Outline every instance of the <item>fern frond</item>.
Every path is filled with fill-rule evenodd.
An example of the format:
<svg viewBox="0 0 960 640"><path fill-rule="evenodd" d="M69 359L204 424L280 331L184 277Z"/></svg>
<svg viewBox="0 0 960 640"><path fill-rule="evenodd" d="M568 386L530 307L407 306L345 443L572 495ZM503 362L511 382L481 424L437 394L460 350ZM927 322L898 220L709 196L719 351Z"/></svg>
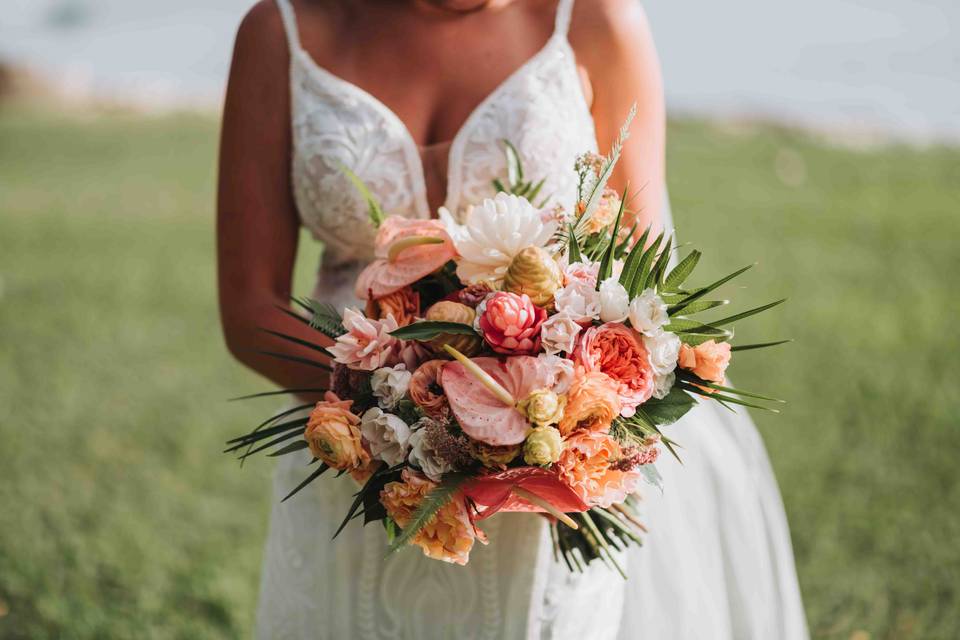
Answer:
<svg viewBox="0 0 960 640"><path fill-rule="evenodd" d="M438 486L433 489L424 499L418 507L411 520L396 537L390 547L388 553L393 553L411 541L424 527L430 523L440 509L452 501L463 482L467 479L467 475L458 473L452 473L446 475Z"/></svg>

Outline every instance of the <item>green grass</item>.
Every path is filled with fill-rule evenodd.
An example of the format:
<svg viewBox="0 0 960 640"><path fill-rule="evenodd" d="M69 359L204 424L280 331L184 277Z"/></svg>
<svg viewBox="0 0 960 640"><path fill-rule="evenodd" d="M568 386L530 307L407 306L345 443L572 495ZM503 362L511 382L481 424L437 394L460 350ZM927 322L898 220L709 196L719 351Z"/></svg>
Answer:
<svg viewBox="0 0 960 640"><path fill-rule="evenodd" d="M222 345L215 309L213 215L216 125L210 118L101 116L86 119L8 109L0 117L0 505L0 638L190 638L247 636L251 627L269 498L269 464L257 460L242 470L218 453L224 440L276 405L224 403L223 398L268 386L230 361ZM748 288L729 292L744 306L787 295L788 305L743 323L737 338L749 341L793 337L797 342L771 351L738 354L732 373L739 385L791 399L782 416L756 415L782 485L813 636L845 639L860 630L875 638L953 638L960 630L960 493L956 457L960 447L956 320L960 315L954 284L960 261L954 242L960 180L960 150L892 148L868 152L834 149L795 133L766 128L733 131L687 122L672 125L670 151L671 191L682 240L704 248L703 275L759 260L759 267L741 280ZM297 290L305 294L316 248L302 256Z"/></svg>

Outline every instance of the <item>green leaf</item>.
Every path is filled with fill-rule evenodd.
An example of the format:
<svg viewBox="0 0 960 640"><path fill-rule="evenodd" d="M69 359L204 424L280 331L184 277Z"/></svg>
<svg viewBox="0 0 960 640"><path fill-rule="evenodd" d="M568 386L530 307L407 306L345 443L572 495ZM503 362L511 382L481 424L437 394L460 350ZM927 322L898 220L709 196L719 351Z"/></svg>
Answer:
<svg viewBox="0 0 960 640"><path fill-rule="evenodd" d="M340 163L340 169L348 178L366 202L368 207L368 212L371 222L375 228L379 228L386 216L377 199L362 180L351 169Z"/></svg>
<svg viewBox="0 0 960 640"><path fill-rule="evenodd" d="M717 300L715 301L696 301L683 308L682 311L685 316L705 311L714 308L728 304L730 300Z"/></svg>
<svg viewBox="0 0 960 640"><path fill-rule="evenodd" d="M261 350L256 350L257 353L271 357L321 369L328 372L332 372L332 367L328 364L307 358L293 355L276 352Z"/></svg>
<svg viewBox="0 0 960 640"><path fill-rule="evenodd" d="M291 343L296 344L321 353L328 357L330 356L325 347L303 339L280 332L264 328L259 328L260 331Z"/></svg>
<svg viewBox="0 0 960 640"><path fill-rule="evenodd" d="M278 450L269 454L268 457L276 457L302 450L309 446L305 440L298 440L300 441L293 442Z"/></svg>
<svg viewBox="0 0 960 640"><path fill-rule="evenodd" d="M305 487L324 473L330 468L326 463L322 463L320 467L312 473L303 481L282 499L281 502L284 502L293 496Z"/></svg>
<svg viewBox="0 0 960 640"><path fill-rule="evenodd" d="M631 109L626 120L622 126L603 167L595 183L585 206L584 212L578 221L575 229L578 239L582 234L594 210L599 203L607 183L620 157L624 143L629 136L629 126L636 114L636 103Z"/></svg>
<svg viewBox="0 0 960 640"><path fill-rule="evenodd" d="M571 223L569 226L568 251L568 262L571 263L581 262L582 260L579 247L579 243L575 235L573 226Z"/></svg>
<svg viewBox="0 0 960 640"><path fill-rule="evenodd" d="M616 241L619 233L622 216L625 209L627 194L626 188L622 195L620 205L612 230L609 243L603 255L599 268L596 289L599 290L601 282L612 276L614 254L617 246Z"/></svg>
<svg viewBox="0 0 960 640"><path fill-rule="evenodd" d="M644 289L653 288L660 282L669 262L673 237L667 236L666 243L660 252L660 254L644 285ZM659 289L658 285L656 288Z"/></svg>
<svg viewBox="0 0 960 640"><path fill-rule="evenodd" d="M242 461L251 456L262 451L273 447L294 437L302 436L302 434L297 431L293 431L289 433L282 434L276 438L253 449L249 449L240 456L240 460Z"/></svg>
<svg viewBox="0 0 960 640"><path fill-rule="evenodd" d="M509 191L502 183L499 178L494 178L492 181L494 188L499 194L500 192L509 193Z"/></svg>
<svg viewBox="0 0 960 640"><path fill-rule="evenodd" d="M235 401L289 394L312 393L324 393L329 389L323 388L289 388L281 390L257 393L231 398L227 401Z"/></svg>
<svg viewBox="0 0 960 640"><path fill-rule="evenodd" d="M751 316L762 312L779 305L786 301L785 298L733 315L710 323L715 326L720 326L733 323Z"/></svg>
<svg viewBox="0 0 960 640"><path fill-rule="evenodd" d="M437 512L448 503L452 501L459 488L468 478L467 474L457 473L448 473L443 478L440 484L435 487L423 500L413 515L410 522L402 530L390 547L388 553L395 552L412 540L415 535L434 518Z"/></svg>
<svg viewBox="0 0 960 640"><path fill-rule="evenodd" d="M396 329L389 334L401 340L418 340L420 341L429 340L441 334L464 335L478 335L473 327L463 323L439 321L421 321Z"/></svg>
<svg viewBox="0 0 960 640"><path fill-rule="evenodd" d="M730 334L727 330L721 329L712 325L705 324L695 320L679 317L671 318L670 323L664 326L662 330L674 333L690 333L702 335L719 336L729 336Z"/></svg>
<svg viewBox="0 0 960 640"><path fill-rule="evenodd" d="M628 292L631 299L637 296L643 289L649 274L649 270L655 256L664 237L664 232L661 232L650 246L645 251L636 270L632 275Z"/></svg>
<svg viewBox="0 0 960 640"><path fill-rule="evenodd" d="M701 389L690 383L684 382L679 382L678 386L692 393L711 399L718 401L727 402L774 413L781 413L776 409L753 403L728 395L720 393L710 393Z"/></svg>
<svg viewBox="0 0 960 640"><path fill-rule="evenodd" d="M629 285L632 280L634 273L645 250L645 243L650 231L649 225L640 238L634 244L626 258L621 272L620 283L629 290Z"/></svg>
<svg viewBox="0 0 960 640"><path fill-rule="evenodd" d="M731 351L744 351L765 348L771 347L793 342L792 338L778 341L763 343L759 343L740 345L735 345L731 347Z"/></svg>
<svg viewBox="0 0 960 640"><path fill-rule="evenodd" d="M653 426L666 426L674 423L686 414L696 403L695 399L675 385L663 399L652 398L642 404L642 410Z"/></svg>
<svg viewBox="0 0 960 640"><path fill-rule="evenodd" d="M540 192L545 183L546 178L542 178L541 180L531 187L529 191L525 197L532 203L537 196Z"/></svg>
<svg viewBox="0 0 960 640"><path fill-rule="evenodd" d="M616 246L614 254L615 259L622 259L631 243L633 241L634 235L639 224L639 221L635 221L621 243Z"/></svg>
<svg viewBox="0 0 960 640"><path fill-rule="evenodd" d="M666 277L664 281L664 290L673 291L680 287L693 271L702 255L700 251L694 250L679 263Z"/></svg>
<svg viewBox="0 0 960 640"><path fill-rule="evenodd" d="M737 277L754 266L752 263L728 275L705 287L700 288L682 301L668 308L668 314L673 315L681 310L688 304L703 297L708 293L718 288L727 282Z"/></svg>
<svg viewBox="0 0 960 640"><path fill-rule="evenodd" d="M505 151L507 162L508 182L512 188L522 183L523 178L523 168L519 153L512 143L504 138Z"/></svg>
<svg viewBox="0 0 960 640"><path fill-rule="evenodd" d="M650 464L641 465L639 468L640 472L648 483L663 491L662 481L662 477L654 464L650 463Z"/></svg>
<svg viewBox="0 0 960 640"><path fill-rule="evenodd" d="M739 396L748 397L780 403L785 403L786 401L772 397L720 385L711 381L704 380L689 371L681 371L678 377L682 380L701 386L703 386Z"/></svg>
<svg viewBox="0 0 960 640"><path fill-rule="evenodd" d="M342 323L342 316L331 303L318 301L310 298L300 298L294 297L292 300L310 313L311 313L310 326L331 338L334 339L346 333L346 330Z"/></svg>

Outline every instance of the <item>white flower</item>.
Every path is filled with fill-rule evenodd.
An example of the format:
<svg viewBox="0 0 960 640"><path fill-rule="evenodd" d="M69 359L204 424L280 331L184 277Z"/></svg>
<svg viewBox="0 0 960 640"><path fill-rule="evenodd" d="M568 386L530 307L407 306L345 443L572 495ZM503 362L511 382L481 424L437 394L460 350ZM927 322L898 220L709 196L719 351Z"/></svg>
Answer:
<svg viewBox="0 0 960 640"><path fill-rule="evenodd" d="M559 395L565 394L570 388L576 376L574 361L552 354L542 353L537 356L539 360L543 361L553 373L553 378L550 389L555 393Z"/></svg>
<svg viewBox="0 0 960 640"><path fill-rule="evenodd" d="M572 318L564 313L558 313L549 317L541 326L541 339L544 350L549 354L556 354L560 352L570 353L574 348L577 337L581 330L581 326Z"/></svg>
<svg viewBox="0 0 960 640"><path fill-rule="evenodd" d="M590 322L599 317L601 309L600 294L595 288L594 284L590 284L580 281L571 281L569 284L556 292L554 300L555 307L558 313L565 314L577 322Z"/></svg>
<svg viewBox="0 0 960 640"><path fill-rule="evenodd" d="M604 322L621 322L627 318L629 312L630 304L629 294L623 286L618 282L616 278L612 277L605 280L600 284L599 293L600 305L601 309L600 314L600 319Z"/></svg>
<svg viewBox="0 0 960 640"><path fill-rule="evenodd" d="M400 418L393 414L384 412L378 408L370 408L361 416L361 431L363 438L368 444L372 456L376 459L382 460L390 466L396 465L403 461L406 456L411 437L410 427Z"/></svg>
<svg viewBox="0 0 960 640"><path fill-rule="evenodd" d="M659 296L651 289L646 289L630 303L629 312L630 323L634 329L646 335L651 335L662 326L668 322L667 306Z"/></svg>
<svg viewBox="0 0 960 640"><path fill-rule="evenodd" d="M544 247L551 239L557 228L557 224L553 219L543 220L541 214L527 199L500 192L492 199L485 199L481 205L470 207L467 211L464 225L458 225L449 211L442 207L439 214L461 257L458 263L457 273L461 280L469 283L501 281L514 256L528 246Z"/></svg>
<svg viewBox="0 0 960 640"><path fill-rule="evenodd" d="M435 450L429 446L427 435L428 430L422 428L413 432L409 439L410 451L408 459L410 463L420 468L427 477L436 482L440 481L443 474L453 469L446 461L438 457Z"/></svg>
<svg viewBox="0 0 960 640"><path fill-rule="evenodd" d="M662 399L667 396L674 384L675 380L675 373L672 372L665 375L655 375L654 380L654 390L652 396L657 399Z"/></svg>
<svg viewBox="0 0 960 640"><path fill-rule="evenodd" d="M650 364L656 375L666 375L674 371L677 364L681 343L679 337L673 333L658 329L651 334L643 336L643 343L648 353Z"/></svg>
<svg viewBox="0 0 960 640"><path fill-rule="evenodd" d="M375 370L371 377L371 385L373 394L377 397L379 406L385 409L392 409L406 395L412 374L406 369L406 365L401 363L393 367L385 367Z"/></svg>

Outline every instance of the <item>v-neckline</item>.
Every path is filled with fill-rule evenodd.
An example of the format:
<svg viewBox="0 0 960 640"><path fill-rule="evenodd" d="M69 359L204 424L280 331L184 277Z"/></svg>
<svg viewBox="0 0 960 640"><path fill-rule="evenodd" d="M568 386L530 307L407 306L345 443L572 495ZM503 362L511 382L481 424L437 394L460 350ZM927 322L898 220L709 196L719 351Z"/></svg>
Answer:
<svg viewBox="0 0 960 640"><path fill-rule="evenodd" d="M422 153L429 148L449 144L443 205L456 215L460 197L460 178L455 168L462 154L461 148L472 125L495 100L556 46L568 42L565 33L556 28L543 46L490 91L471 111L450 140L424 145L418 143L407 125L395 111L374 95L353 82L347 80L321 66L301 45L297 46L296 53L311 72L350 93L371 106L387 121L393 124L400 132L406 147L405 151L408 163L418 186L415 199L419 217L425 219L433 217L427 199L427 188Z"/></svg>

